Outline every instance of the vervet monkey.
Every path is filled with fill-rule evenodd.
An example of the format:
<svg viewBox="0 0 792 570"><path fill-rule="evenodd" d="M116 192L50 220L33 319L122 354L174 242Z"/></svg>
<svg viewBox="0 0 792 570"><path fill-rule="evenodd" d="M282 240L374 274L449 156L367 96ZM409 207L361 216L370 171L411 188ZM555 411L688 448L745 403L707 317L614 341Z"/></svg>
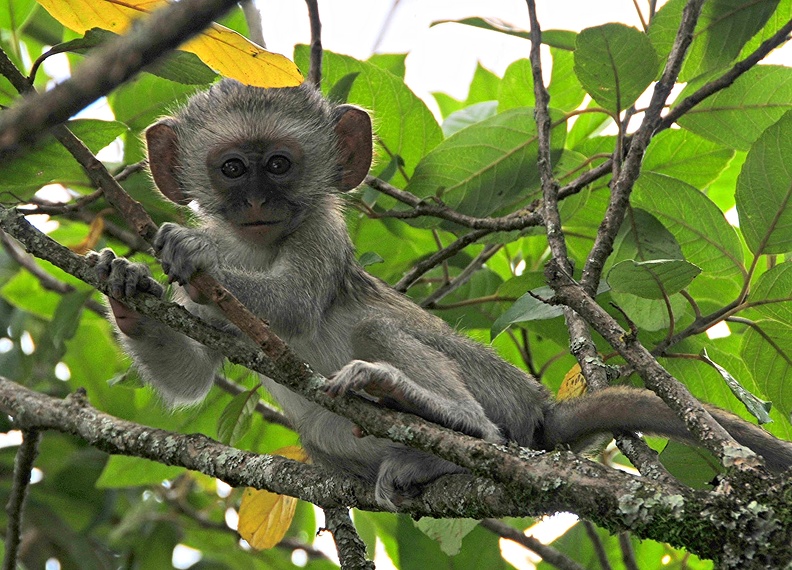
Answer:
<svg viewBox="0 0 792 570"><path fill-rule="evenodd" d="M345 225L339 194L359 186L369 170L372 153L371 123L368 114L355 106L331 104L309 86L263 90L226 80L193 97L182 111L151 126L146 133L150 170L163 195L182 205L195 200L202 223L197 229L164 223L155 238L155 248L170 281L175 282L175 301L218 326L231 328L216 307L204 303L189 281L196 272L206 272L230 290L251 311L266 321L312 368L329 379L329 393L365 392L381 401L452 429L493 442L510 440L529 448L550 450L561 443L576 449L595 433L643 431L692 441L683 424L656 395L646 390L613 387L572 401L556 402L535 378L500 359L492 350L465 337L367 273L357 264ZM464 471L447 461L384 439L355 436L354 424L266 378L262 379L301 435L303 445L316 463L341 470L375 484L377 500L391 510L440 475ZM198 402L208 393L223 356L195 341L110 300L121 340L143 376L172 405ZM106 249L96 256L98 276L107 280L116 300L140 291L160 296L164 293L144 264L129 262ZM763 455L771 469L782 470L792 465L792 446L722 410L709 409L736 439Z"/></svg>

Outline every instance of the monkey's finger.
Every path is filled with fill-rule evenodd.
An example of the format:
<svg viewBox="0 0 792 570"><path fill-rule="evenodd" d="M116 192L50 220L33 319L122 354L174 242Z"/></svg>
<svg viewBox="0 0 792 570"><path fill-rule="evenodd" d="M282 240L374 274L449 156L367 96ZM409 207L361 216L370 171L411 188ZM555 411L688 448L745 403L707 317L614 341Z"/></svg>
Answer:
<svg viewBox="0 0 792 570"><path fill-rule="evenodd" d="M112 264L117 258L112 250L106 248L97 254L97 259L95 265L97 276L100 280L107 280L112 272Z"/></svg>

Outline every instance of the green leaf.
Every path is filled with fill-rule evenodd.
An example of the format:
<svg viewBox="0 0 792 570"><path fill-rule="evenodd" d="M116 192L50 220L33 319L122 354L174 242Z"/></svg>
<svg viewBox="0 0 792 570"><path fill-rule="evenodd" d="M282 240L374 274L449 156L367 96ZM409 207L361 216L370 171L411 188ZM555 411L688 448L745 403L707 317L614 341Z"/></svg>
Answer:
<svg viewBox="0 0 792 570"><path fill-rule="evenodd" d="M551 319L562 315L564 310L559 306L551 305L539 299L551 299L553 295L553 290L548 287L540 287L522 296L493 323L490 334L493 339L497 336L512 324L522 322Z"/></svg>
<svg viewBox="0 0 792 570"><path fill-rule="evenodd" d="M468 215L484 216L528 198L527 191L538 188L539 180L536 165L538 146L532 108L519 108L504 112L459 131L444 141L422 159L406 189L421 198L439 197L448 206ZM551 143L554 163L563 148L565 124L561 123L552 132Z"/></svg>
<svg viewBox="0 0 792 570"><path fill-rule="evenodd" d="M352 72L339 79L333 86L331 90L327 93L327 97L330 101L343 104L348 102L350 91L360 73L358 72Z"/></svg>
<svg viewBox="0 0 792 570"><path fill-rule="evenodd" d="M383 263L385 261L380 255L375 252L370 251L362 254L359 258L359 263L362 267L366 267L375 264Z"/></svg>
<svg viewBox="0 0 792 570"><path fill-rule="evenodd" d="M772 320L758 320L743 336L740 353L763 394L788 418L792 408L792 393L788 388L792 379L792 323Z"/></svg>
<svg viewBox="0 0 792 570"><path fill-rule="evenodd" d="M168 466L141 458L115 455L110 457L96 484L97 488L103 489L144 486L153 484L158 485L165 480L172 479L185 472L185 468L174 466Z"/></svg>
<svg viewBox="0 0 792 570"><path fill-rule="evenodd" d="M621 293L612 291L611 296L614 303L620 308L641 331L659 331L668 329L674 323L684 316L689 309L689 302L679 294L670 295L668 305L664 299L647 299L628 293Z"/></svg>
<svg viewBox="0 0 792 570"><path fill-rule="evenodd" d="M657 134L652 140L647 150L642 166L642 172L653 172L677 178L701 190L718 177L727 166L734 155L735 151L685 130L677 129L670 129Z"/></svg>
<svg viewBox="0 0 792 570"><path fill-rule="evenodd" d="M437 519L429 517L423 517L414 523L418 529L419 529L430 538L438 542L442 551L449 556L454 556L460 552L462 544L462 539L472 531L479 524L478 520L465 518L459 519Z"/></svg>
<svg viewBox="0 0 792 570"><path fill-rule="evenodd" d="M108 387L120 387L134 390L142 388L146 385L136 368L134 366L130 366L127 370L114 376L107 381Z"/></svg>
<svg viewBox="0 0 792 570"><path fill-rule="evenodd" d="M499 112L520 107L533 107L535 103L534 88L530 61L527 59L520 59L510 64L507 68L502 79L498 93L498 108Z"/></svg>
<svg viewBox="0 0 792 570"><path fill-rule="evenodd" d="M735 295L739 292L745 271L743 264L743 249L736 231L726 220L720 209L705 195L691 186L677 179L646 172L641 174L636 182L631 198L631 203L653 214L674 236L681 246L685 259L701 269L702 273L690 286L691 295L709 298L717 290L715 299L722 303L723 288L713 289L713 284L727 284Z"/></svg>
<svg viewBox="0 0 792 570"><path fill-rule="evenodd" d="M372 55L367 61L403 79L404 79L406 70L405 62L406 60L407 54L382 54L378 53Z"/></svg>
<svg viewBox="0 0 792 570"><path fill-rule="evenodd" d="M792 152L792 113L787 113L776 123L768 128L754 144L749 152L737 181L736 202L742 232L751 251L757 255L792 252L792 209L789 204L792 193L792 171L789 167L789 158Z"/></svg>
<svg viewBox="0 0 792 570"><path fill-rule="evenodd" d="M711 366L718 372L734 395L743 403L748 411L757 419L760 424L765 424L773 421L770 417L768 413L773 405L769 402L763 401L747 390L723 367L710 359L706 350L703 350L700 356Z"/></svg>
<svg viewBox="0 0 792 570"><path fill-rule="evenodd" d="M634 103L655 78L658 68L657 54L647 36L635 29L621 24L612 23L585 29L578 35L574 54L575 72L583 87L593 99L610 112L616 114Z"/></svg>
<svg viewBox="0 0 792 570"><path fill-rule="evenodd" d="M613 291L632 294L642 298L651 299L660 299L684 289L702 270L687 261L676 259L661 260L640 261L628 260L617 263L609 272L607 278L609 284Z"/></svg>
<svg viewBox="0 0 792 570"><path fill-rule="evenodd" d="M479 63L477 63L470 86L468 91L468 95L464 103L467 106L488 101L492 101L497 99L501 81L501 78L496 75L491 71L485 68Z"/></svg>
<svg viewBox="0 0 792 570"><path fill-rule="evenodd" d="M63 295L62 299L55 311L48 333L53 343L56 347L62 347L64 342L73 337L79 325L85 301L93 294L93 289L87 288L88 289L79 290Z"/></svg>
<svg viewBox="0 0 792 570"><path fill-rule="evenodd" d="M583 101L586 94L574 72L574 54L568 50L551 47L552 65L551 78L548 87L548 91L550 98L550 105L565 112L570 112L578 108Z"/></svg>
<svg viewBox="0 0 792 570"><path fill-rule="evenodd" d="M7 0L0 9L0 29L16 31L21 28L23 24L31 15L37 4L35 0Z"/></svg>
<svg viewBox="0 0 792 570"><path fill-rule="evenodd" d="M474 104L452 113L445 120L442 125L443 132L446 137L449 137L455 133L469 126L480 122L496 114L498 103L495 101L485 101L485 102Z"/></svg>
<svg viewBox="0 0 792 570"><path fill-rule="evenodd" d="M685 82L711 70L725 67L736 58L744 44L762 28L777 6L779 0L712 0L704 3L694 34L694 39L688 51L679 79Z"/></svg>
<svg viewBox="0 0 792 570"><path fill-rule="evenodd" d="M88 184L88 179L82 168L65 148L49 135L37 143L25 154L4 163L0 173L0 190L11 191L20 199L29 198L33 193L44 185L56 182L71 184L79 183ZM126 125L117 121L103 121L91 119L78 119L66 123L72 131L93 153L97 153L127 131Z"/></svg>
<svg viewBox="0 0 792 570"><path fill-rule="evenodd" d="M746 57L754 51L766 40L773 35L792 18L792 0L780 0L776 9L760 31L751 38L743 47L741 52L735 59L740 60Z"/></svg>
<svg viewBox="0 0 792 570"><path fill-rule="evenodd" d="M787 262L778 265L763 273L751 290L749 300L754 309L763 316L787 323L792 323L792 263Z"/></svg>
<svg viewBox="0 0 792 570"><path fill-rule="evenodd" d="M661 461L671 474L684 484L697 489L711 489L712 482L719 473L723 470L715 457L704 449L670 441L659 455Z"/></svg>
<svg viewBox="0 0 792 570"><path fill-rule="evenodd" d="M225 408L218 419L217 428L218 440L228 445L233 446L245 435L250 428L254 411L258 400L258 386L251 390L245 391L235 396Z"/></svg>
<svg viewBox="0 0 792 570"><path fill-rule="evenodd" d="M684 254L680 245L672 233L652 214L638 207L633 207L627 214L614 243L614 250L611 258L614 263L626 260L633 260L645 261L663 259L684 260Z"/></svg>
<svg viewBox="0 0 792 570"><path fill-rule="evenodd" d="M779 120L784 113L792 108L792 68L782 66L760 65L751 69L741 76L729 87L712 95L697 105L677 121L680 126L701 136L725 146L739 150L748 150L753 143L767 127ZM688 84L676 100L681 101L703 85L703 80Z"/></svg>
<svg viewBox="0 0 792 570"><path fill-rule="evenodd" d="M116 119L126 124L130 129L124 137L124 160L128 163L136 162L144 158L142 139L138 134L172 109L185 102L196 90L196 86L190 86L160 78L149 74L140 74L116 90L107 98ZM150 187L150 181L146 180L146 185Z"/></svg>
<svg viewBox="0 0 792 570"><path fill-rule="evenodd" d="M405 84L401 78L373 64L324 50L323 57L323 89L329 89L342 78L352 73L360 73L349 92L349 101L372 111L377 120L377 139L384 146L378 149L377 154L381 159L374 171L375 175L389 163L389 158L395 155L402 158L406 174L410 176L421 158L443 139L442 132L433 115L426 106ZM307 69L309 65L309 46L300 45L295 48L295 61L301 69ZM394 175L392 183L401 188L406 182L398 170Z"/></svg>
<svg viewBox="0 0 792 570"><path fill-rule="evenodd" d="M580 145L588 141L602 130L609 124L613 122L611 117L602 111L593 111L579 114L575 119L571 127L567 136L567 146L572 149L579 150ZM587 109L599 109L598 104L594 101L590 101ZM613 149L611 146L611 153Z"/></svg>

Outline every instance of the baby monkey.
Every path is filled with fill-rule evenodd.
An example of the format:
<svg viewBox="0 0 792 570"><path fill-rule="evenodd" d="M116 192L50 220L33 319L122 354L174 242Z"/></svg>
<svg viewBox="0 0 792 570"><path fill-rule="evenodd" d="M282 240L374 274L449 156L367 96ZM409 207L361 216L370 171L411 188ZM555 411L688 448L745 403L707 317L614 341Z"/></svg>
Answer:
<svg viewBox="0 0 792 570"><path fill-rule="evenodd" d="M357 188L369 170L372 154L371 121L366 112L354 106L331 104L309 86L264 90L226 80L193 97L182 111L151 126L146 133L150 169L156 185L167 198L179 204L197 203L201 223L198 229L163 223L153 244L169 280L176 283L174 299L190 311L227 330L232 329L217 308L207 303L188 282L195 273L206 272L229 289L242 303L271 326L314 370L329 378L329 392L337 396L352 390L455 430L493 442L513 441L528 448L550 450L561 444L580 450L595 433L642 431L692 441L682 422L657 396L648 390L614 387L575 400L556 402L536 379L501 359L491 349L468 339L364 271L356 261L344 221L340 193ZM316 464L345 471L375 485L378 503L393 510L439 476L464 470L439 458L375 436L356 437L353 423L307 400L267 378L262 379L298 431L304 446ZM123 297L142 292L162 297L163 289L143 264L129 262L106 249L95 256L97 274L108 281L114 299L109 299L122 342L143 376L171 406L199 401L208 393L223 355L124 306ZM708 408L733 437L762 455L771 469L779 471L792 465L792 446L727 412Z"/></svg>

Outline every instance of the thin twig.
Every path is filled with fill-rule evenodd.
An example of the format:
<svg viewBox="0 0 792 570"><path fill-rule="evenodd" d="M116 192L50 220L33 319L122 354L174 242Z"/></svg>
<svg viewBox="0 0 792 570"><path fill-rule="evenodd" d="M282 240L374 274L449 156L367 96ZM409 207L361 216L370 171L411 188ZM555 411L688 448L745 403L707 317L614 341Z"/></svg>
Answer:
<svg viewBox="0 0 792 570"><path fill-rule="evenodd" d="M540 225L542 222L540 214L531 208L525 208L499 218L479 218L459 213L443 204L432 203L430 198L425 200L409 192L397 188L373 176L367 176L365 182L369 186L382 193L392 197L407 205L411 206L413 210L401 214L397 212L382 214L381 217L395 217L412 218L424 216L431 216L447 220L468 228L479 230L502 231L520 230ZM575 193L570 190L569 194Z"/></svg>
<svg viewBox="0 0 792 570"><path fill-rule="evenodd" d="M572 264L569 259L559 208L559 186L552 173L551 151L550 138L552 122L549 112L549 95L544 85L540 51L542 34L537 15L535 0L527 0L531 29L531 44L530 59L536 104L535 111L538 135L538 165L542 186L542 212L549 247L556 262L569 274L573 273ZM564 307L563 311L570 338L570 347L579 364L589 386L592 390L601 389L608 385L608 381L588 326L583 319L568 307Z"/></svg>
<svg viewBox="0 0 792 570"><path fill-rule="evenodd" d="M260 46L266 49L266 43L263 32L261 13L257 6L254 4L253 0L243 0L239 3L243 11L248 28L249 38Z"/></svg>
<svg viewBox="0 0 792 570"><path fill-rule="evenodd" d="M492 232L489 230L477 230L463 236L445 248L433 254L426 259L418 263L399 280L393 287L400 292L406 291L422 275L436 266L445 260L450 258L466 247Z"/></svg>
<svg viewBox="0 0 792 570"><path fill-rule="evenodd" d="M318 89L321 89L323 51L321 39L321 22L317 0L305 0L308 9L311 33L310 60L310 69L308 75L308 81Z"/></svg>
<svg viewBox="0 0 792 570"><path fill-rule="evenodd" d="M659 482L673 486L678 486L679 482L670 474L658 459L657 453L647 445L645 441L639 437L632 435L620 435L615 438L617 447L630 461L639 472L644 476Z"/></svg>
<svg viewBox="0 0 792 570"><path fill-rule="evenodd" d="M366 558L366 545L360 538L352 522L347 508L340 507L338 508L325 508L325 530L331 532L335 541L342 570L374 570L374 563Z"/></svg>
<svg viewBox="0 0 792 570"><path fill-rule="evenodd" d="M256 405L255 410L267 421L271 423L277 424L290 429L294 429L292 423L280 412L259 399ZM226 392L235 396L245 391L245 388L235 383L220 375L214 375L214 384Z"/></svg>
<svg viewBox="0 0 792 570"><path fill-rule="evenodd" d="M425 299L421 302L421 306L427 309L434 308L437 302L469 281L472 276L493 256L501 249L502 244L488 244L480 254L473 260L468 265L457 277L447 282L437 289Z"/></svg>
<svg viewBox="0 0 792 570"><path fill-rule="evenodd" d="M658 131L670 127L682 116L705 99L731 85L743 74L752 68L772 51L787 41L792 31L792 18L772 36L763 42L757 49L742 60L738 62L722 75L716 79L706 84L689 96L674 105L673 109L663 118L657 126Z"/></svg>
<svg viewBox="0 0 792 570"><path fill-rule="evenodd" d="M585 570L585 567L555 548L544 544L532 536L528 536L511 526L499 520L491 519L486 519L481 522L481 526L491 531L501 537L512 541L534 552L541 557L543 561L554 566L560 570Z"/></svg>
<svg viewBox="0 0 792 570"><path fill-rule="evenodd" d="M620 532L618 536L619 545L622 552L622 559L625 566L626 570L640 570L635 557L635 553L631 542L629 533L625 532Z"/></svg>
<svg viewBox="0 0 792 570"><path fill-rule="evenodd" d="M618 177L612 182L611 197L604 217L582 272L581 284L588 295L595 296L605 263L612 251L614 242L625 215L634 183L640 173L641 163L646 149L660 121L660 115L679 74L688 48L693 38L693 34L704 0L690 0L685 6L679 28L675 37L674 43L661 78L655 85L650 103L639 128L631 139L628 151Z"/></svg>
<svg viewBox="0 0 792 570"><path fill-rule="evenodd" d="M583 521L585 530L591 542L601 566L602 570L612 570L612 569L603 544L597 532L595 525L588 521Z"/></svg>
<svg viewBox="0 0 792 570"><path fill-rule="evenodd" d="M35 429L23 430L23 440L17 452L14 464L14 472L12 485L6 506L7 522L5 548L5 556L3 562L2 570L15 570L17 566L17 559L21 536L23 509L27 492L29 485L34 461L37 455L41 436L39 431Z"/></svg>

